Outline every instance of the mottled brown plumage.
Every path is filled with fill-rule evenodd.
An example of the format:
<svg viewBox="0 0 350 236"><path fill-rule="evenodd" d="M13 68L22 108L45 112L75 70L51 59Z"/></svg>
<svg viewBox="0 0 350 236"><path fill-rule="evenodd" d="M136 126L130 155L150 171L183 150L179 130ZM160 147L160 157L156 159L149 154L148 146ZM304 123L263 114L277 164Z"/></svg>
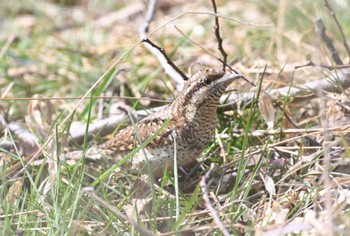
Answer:
<svg viewBox="0 0 350 236"><path fill-rule="evenodd" d="M208 68L195 73L185 84L183 89L175 100L162 110L152 114L140 121L134 126L130 126L120 131L109 141L97 147L89 149L86 155L93 158L104 156L117 162L140 145L139 141L144 142L148 140L162 127L162 131L142 150L141 150L134 155L130 164L125 166L131 167L133 172L147 172L145 154L150 164L152 172L155 177L161 176L166 168L172 168L174 164L174 136L176 140L176 154L178 166L187 166L193 163L203 150L210 142L213 136L216 123L216 110L221 96L230 83L235 79L242 76L230 74L226 75L223 72ZM167 126L163 126L168 121Z"/></svg>

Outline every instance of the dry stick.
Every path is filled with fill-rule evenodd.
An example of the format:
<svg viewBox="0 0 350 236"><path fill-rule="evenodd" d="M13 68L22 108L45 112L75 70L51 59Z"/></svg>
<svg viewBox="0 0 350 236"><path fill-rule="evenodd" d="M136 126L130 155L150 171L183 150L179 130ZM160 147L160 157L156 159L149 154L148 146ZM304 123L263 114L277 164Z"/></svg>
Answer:
<svg viewBox="0 0 350 236"><path fill-rule="evenodd" d="M93 136L98 135L102 137L111 133L116 129L116 127L124 122L125 123L130 123L130 119L126 115L122 114L123 115L119 115L100 120L94 122L89 125L88 136L88 140L90 140ZM70 143L77 144L82 144L86 135L85 126L86 128L86 123L77 121L71 123L69 132L70 140L69 138Z"/></svg>
<svg viewBox="0 0 350 236"><path fill-rule="evenodd" d="M104 119L100 119L93 122L89 125L88 136L89 140L93 136L98 134L101 136L107 135L114 131L116 126L117 128L122 122L129 123L129 118L124 115L120 115L118 114ZM86 133L85 129L86 123L78 121L73 121L70 126L69 134L70 138L69 141L72 143L77 143L81 144L85 137ZM25 100L38 100L42 101L55 100L81 99L81 97L56 97L50 98L37 97L33 98L0 98L0 100L8 101ZM158 102L168 103L172 102L170 100L152 99L153 98L141 97L119 96L94 96L91 98L95 98L114 99L112 98L120 99L120 98L124 99L147 100ZM146 110L139 110L132 113L136 118L138 120L145 117L151 113ZM160 106L160 107L152 109L152 112L158 111L166 106ZM9 125L10 131L14 132L11 125ZM2 123L0 118L0 120L0 126ZM90 98L83 98L86 99L92 99ZM121 107L118 108L121 109Z"/></svg>
<svg viewBox="0 0 350 236"><path fill-rule="evenodd" d="M227 59L227 54L224 49L222 45L223 40L222 39L220 35L220 30L218 17L217 8L215 0L211 0L213 6L213 10L215 14L215 23L214 30L216 38L218 42L218 48L223 57L223 69L221 70L225 71Z"/></svg>
<svg viewBox="0 0 350 236"><path fill-rule="evenodd" d="M161 48L155 44L147 38L145 38L141 41L150 44L153 48L157 49L163 56L165 59L166 63L172 67L176 72L180 74L183 80L188 80L188 78L175 64L168 56L165 52L164 48Z"/></svg>
<svg viewBox="0 0 350 236"><path fill-rule="evenodd" d="M150 22L152 21L155 11L155 7L157 3L157 0L150 0L149 2L148 9L146 14L145 21L141 26L139 30L139 34L141 41L145 43L144 44L145 48L149 50L153 55L155 55L167 75L175 81L177 85L177 89L180 90L182 86L183 82L183 80L188 80L187 76L177 67L167 55L165 52L165 50L159 47L153 43L148 39L146 34L148 33L149 29Z"/></svg>
<svg viewBox="0 0 350 236"><path fill-rule="evenodd" d="M330 5L329 6L328 0L324 0L325 4L326 7L333 18L342 36L343 44L347 52L349 59L350 57L350 49L346 39L345 35L341 26L333 10Z"/></svg>
<svg viewBox="0 0 350 236"><path fill-rule="evenodd" d="M203 195L203 198L205 202L205 205L212 215L215 222L218 226L222 233L226 236L230 236L230 234L227 230L224 225L221 221L219 216L216 211L211 204L210 201L208 194L207 186L206 184L206 180L210 175L211 170L215 167L212 164L209 170L201 179L200 184Z"/></svg>
<svg viewBox="0 0 350 236"><path fill-rule="evenodd" d="M109 204L101 198L95 194L94 190L88 187L86 188L84 188L81 190L91 198L96 201L101 205L106 208L111 212L121 221L125 224L128 223L130 223L140 234L148 236L152 236L156 235L152 233L152 232L140 225L136 222L130 219L119 211L114 207Z"/></svg>
<svg viewBox="0 0 350 236"><path fill-rule="evenodd" d="M100 136L104 136L109 134L115 131L116 127L120 126L122 124L130 124L130 119L126 114L117 115L103 119L92 122L89 126L88 135L88 139L92 138L94 135L99 134ZM86 124L80 121L76 121L71 124L69 132L70 140L68 140L72 143L81 144L86 134L85 129ZM131 113L135 120L140 120L144 118L150 114L158 111L164 108L166 106L159 106L161 107L156 107L149 110L145 110L133 111Z"/></svg>
<svg viewBox="0 0 350 236"><path fill-rule="evenodd" d="M331 39L327 36L325 27L323 23L322 19L318 19L317 21L316 19L315 26L316 34L324 41L328 50L330 51L331 55L332 58L337 65L342 65L344 64L340 58L337 51L336 50Z"/></svg>
<svg viewBox="0 0 350 236"><path fill-rule="evenodd" d="M147 11L145 18L145 20L144 24L142 24L139 30L140 38L141 40L145 38L147 33L149 32L149 26L151 22L153 19L157 2L157 0L150 0L149 3Z"/></svg>

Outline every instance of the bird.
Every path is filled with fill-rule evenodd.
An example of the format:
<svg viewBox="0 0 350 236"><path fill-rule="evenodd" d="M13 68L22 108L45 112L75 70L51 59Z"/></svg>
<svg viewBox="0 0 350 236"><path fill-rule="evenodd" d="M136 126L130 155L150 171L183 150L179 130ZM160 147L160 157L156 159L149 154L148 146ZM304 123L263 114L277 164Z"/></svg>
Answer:
<svg viewBox="0 0 350 236"><path fill-rule="evenodd" d="M187 167L192 165L202 153L204 148L212 141L217 121L216 113L220 98L223 94L228 86L236 79L244 77L240 74L226 74L224 71L211 68L206 68L194 73L185 83L183 88L174 101L162 109L154 113L149 115L137 123L119 131L109 140L104 143L94 147L89 148L86 153L86 158L96 159L104 157L115 162L119 161L141 145L147 143L134 154L132 158L122 165L121 168L128 168L134 173L149 173L148 168L154 177L161 177L166 170L172 171L174 167L174 158L176 156L177 166ZM150 168L146 167L148 163Z"/></svg>

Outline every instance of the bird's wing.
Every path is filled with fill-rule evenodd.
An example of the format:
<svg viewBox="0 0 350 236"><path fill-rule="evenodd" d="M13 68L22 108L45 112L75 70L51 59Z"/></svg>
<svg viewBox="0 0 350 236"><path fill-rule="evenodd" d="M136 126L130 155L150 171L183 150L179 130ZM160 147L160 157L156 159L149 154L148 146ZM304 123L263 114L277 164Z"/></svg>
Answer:
<svg viewBox="0 0 350 236"><path fill-rule="evenodd" d="M151 118L142 120L134 126L130 126L120 131L109 141L102 145L102 148L111 150L115 152L124 152L131 151L139 145L139 139L142 142L146 142L162 128L162 130L148 145L149 148L153 148L157 146L167 145L171 142L172 138L172 132L179 127L179 122L171 119L164 127L167 120L168 119L149 117Z"/></svg>

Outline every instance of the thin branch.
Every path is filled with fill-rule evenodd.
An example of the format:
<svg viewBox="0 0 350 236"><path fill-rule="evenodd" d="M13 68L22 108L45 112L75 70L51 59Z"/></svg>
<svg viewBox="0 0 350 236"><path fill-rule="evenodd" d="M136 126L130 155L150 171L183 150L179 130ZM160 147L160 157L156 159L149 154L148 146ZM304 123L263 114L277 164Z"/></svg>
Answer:
<svg viewBox="0 0 350 236"><path fill-rule="evenodd" d="M142 39L146 37L145 35L149 30L149 26L151 22L153 19L155 13L156 3L157 5L157 0L150 0L148 6L147 12L145 17L145 21L141 26L139 30L139 35L140 33L141 39Z"/></svg>
<svg viewBox="0 0 350 236"><path fill-rule="evenodd" d="M141 41L147 43L152 46L152 47L156 49L162 54L165 59L166 63L169 65L181 76L184 81L188 80L188 78L174 63L168 56L165 52L164 48L161 48L155 44L147 38L145 38Z"/></svg>
<svg viewBox="0 0 350 236"><path fill-rule="evenodd" d="M316 34L325 42L326 46L330 53L332 58L337 65L342 65L344 64L340 58L338 53L335 48L332 41L328 36L326 33L326 29L323 23L322 19L318 19L317 21L316 19L315 26Z"/></svg>
<svg viewBox="0 0 350 236"><path fill-rule="evenodd" d="M348 44L344 33L342 27L339 22L335 14L328 1L329 0L324 0L326 8L327 8L330 14L333 18L342 36L343 44L347 52L349 59L350 57L350 49Z"/></svg>
<svg viewBox="0 0 350 236"><path fill-rule="evenodd" d="M218 18L217 8L215 0L211 0L213 7L213 8L215 15L215 23L214 30L215 34L218 44L218 48L223 57L222 62L223 60L223 69L221 70L225 71L227 59L227 54L224 49L222 45L223 41L220 35L219 16Z"/></svg>
<svg viewBox="0 0 350 236"><path fill-rule="evenodd" d="M149 2L148 9L146 14L145 21L141 26L139 30L139 35L141 42L143 42L146 49L154 55L158 60L167 75L174 80L177 85L177 89L180 91L183 85L183 81L188 79L186 75L178 68L166 54L164 50L156 45L150 41L147 37L149 30L149 26L154 17L156 4L157 4L157 0L150 0Z"/></svg>

